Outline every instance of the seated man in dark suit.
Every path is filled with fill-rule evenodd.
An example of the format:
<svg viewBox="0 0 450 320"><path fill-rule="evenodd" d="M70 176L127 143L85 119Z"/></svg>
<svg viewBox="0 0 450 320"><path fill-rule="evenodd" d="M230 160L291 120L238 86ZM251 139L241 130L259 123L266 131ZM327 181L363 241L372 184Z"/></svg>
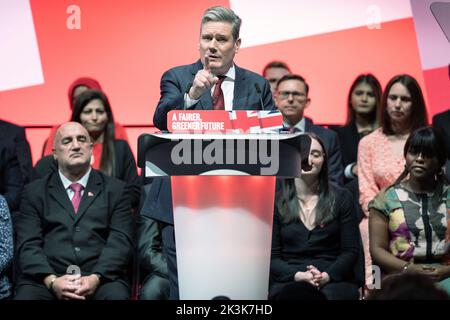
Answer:
<svg viewBox="0 0 450 320"><path fill-rule="evenodd" d="M54 144L54 156L58 163L58 171L30 183L25 189L17 219L17 239L18 261L20 275L17 285L15 299L35 300L68 299L82 300L87 299L129 299L130 291L125 275L128 263L132 253L133 225L130 200L125 190L125 183L107 176L91 168L92 143L85 128L80 123L70 122L59 127Z"/></svg>
<svg viewBox="0 0 450 320"><path fill-rule="evenodd" d="M14 143L15 153L17 157L21 172L24 184L27 184L31 180L32 170L32 160L30 147L28 142L26 136L24 128L3 120L0 120L0 139L9 139Z"/></svg>
<svg viewBox="0 0 450 320"><path fill-rule="evenodd" d="M241 68L234 64L234 56L239 50L241 42L239 35L241 20L232 10L224 7L213 7L206 10L202 18L199 42L200 58L195 64L176 67L165 72L161 80L161 97L154 115L153 121L155 126L162 130L167 130L167 112L176 109L217 110L273 110L274 106L269 84L264 78L253 72ZM155 178L140 214L158 221L162 238L163 253L166 257L170 284L170 299L178 299L178 286L172 201L170 179L162 178Z"/></svg>
<svg viewBox="0 0 450 320"><path fill-rule="evenodd" d="M328 160L329 174L331 182L342 185L343 181L343 170L340 147L337 134L331 130L326 129L320 126L314 125L310 119L304 117L304 111L311 101L308 95L309 87L304 78L298 75L293 74L283 76L279 81L277 85L277 89L274 97L276 106L283 115L284 121L284 127L291 132L311 132L317 135L324 143Z"/></svg>
<svg viewBox="0 0 450 320"><path fill-rule="evenodd" d="M137 240L138 258L140 270L140 285L139 299L144 300L168 300L170 293L170 286L168 278L168 271L166 258L163 254L162 249L162 234L161 236L162 223L148 216L142 212L137 219ZM147 184L143 188L146 196L151 189L152 184Z"/></svg>

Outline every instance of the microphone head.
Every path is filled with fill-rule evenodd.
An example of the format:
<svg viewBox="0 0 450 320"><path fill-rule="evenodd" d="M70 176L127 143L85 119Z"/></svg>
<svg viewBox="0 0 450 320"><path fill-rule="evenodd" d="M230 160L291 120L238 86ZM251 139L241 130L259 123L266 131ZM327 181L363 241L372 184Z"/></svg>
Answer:
<svg viewBox="0 0 450 320"><path fill-rule="evenodd" d="M254 86L258 94L261 94L262 91L261 88L257 82L256 83L255 81Z"/></svg>

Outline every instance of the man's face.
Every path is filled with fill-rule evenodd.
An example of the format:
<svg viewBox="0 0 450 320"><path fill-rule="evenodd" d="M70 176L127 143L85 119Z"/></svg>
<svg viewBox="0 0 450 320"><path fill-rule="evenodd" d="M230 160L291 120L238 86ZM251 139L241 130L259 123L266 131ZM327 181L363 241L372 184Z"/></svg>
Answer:
<svg viewBox="0 0 450 320"><path fill-rule="evenodd" d="M265 73L265 77L268 81L270 84L272 95L274 95L276 91L276 86L278 81L284 76L290 74L290 73L287 69L283 68L280 68L276 67L278 68L270 68L266 69Z"/></svg>
<svg viewBox="0 0 450 320"><path fill-rule="evenodd" d="M58 162L58 166L63 173L71 172L72 169L78 169L84 167L89 168L92 152L92 144L87 131L81 124L73 122L68 123L64 124L58 129L54 143L54 157Z"/></svg>
<svg viewBox="0 0 450 320"><path fill-rule="evenodd" d="M237 53L240 47L241 40L239 39L235 40L232 35L232 28L231 23L225 22L207 22L201 26L199 49L200 47L200 57L203 64L205 64L205 56L209 56L209 61L211 72L216 75L225 74L232 65L235 54Z"/></svg>
<svg viewBox="0 0 450 320"><path fill-rule="evenodd" d="M275 95L275 100L276 106L280 111L283 115L283 116L290 124L294 125L303 118L304 110L308 105L310 101L306 94L306 87L304 82L297 80L287 80L280 83L278 87L277 91Z"/></svg>

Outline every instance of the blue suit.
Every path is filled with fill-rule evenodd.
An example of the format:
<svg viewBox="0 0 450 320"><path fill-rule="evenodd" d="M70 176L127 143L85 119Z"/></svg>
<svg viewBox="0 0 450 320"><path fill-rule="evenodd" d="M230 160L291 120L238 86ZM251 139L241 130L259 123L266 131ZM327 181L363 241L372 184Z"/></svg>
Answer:
<svg viewBox="0 0 450 320"><path fill-rule="evenodd" d="M167 113L172 110L179 110L184 108L184 95L190 88L197 72L204 67L199 59L196 63L173 68L165 72L162 77L160 87L161 93L161 97L153 117L153 122L155 126L161 130L167 130ZM264 106L264 110L271 110L275 108L270 89L270 86L266 79L257 74L245 69L243 69L235 65L235 82L234 87L233 110L262 110L260 99L261 95ZM211 110L213 105L212 97L209 90L206 90L197 103L187 109L204 110ZM261 94L258 93L255 87L256 82L261 90Z"/></svg>
<svg viewBox="0 0 450 320"><path fill-rule="evenodd" d="M170 284L170 299L179 299L174 229L172 199L170 178L155 178L140 213L160 222L163 252L166 257ZM184 109L184 94L190 87L197 72L204 67L199 59L195 64L176 67L164 73L161 80L161 97L153 118L154 125L161 130L167 130L167 113L171 110ZM269 84L266 79L257 74L235 65L235 77L233 103L233 110L262 110L261 99L264 105L264 110L271 110L275 109ZM197 103L187 109L196 110L212 110L213 105L210 90L206 90ZM261 93L257 92L255 82L260 87Z"/></svg>

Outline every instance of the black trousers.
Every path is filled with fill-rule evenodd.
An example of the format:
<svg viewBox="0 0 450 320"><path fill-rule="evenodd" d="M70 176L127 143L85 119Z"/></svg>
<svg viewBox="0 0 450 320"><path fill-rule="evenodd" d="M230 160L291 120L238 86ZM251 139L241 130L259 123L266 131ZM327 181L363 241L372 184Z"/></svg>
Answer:
<svg viewBox="0 0 450 320"><path fill-rule="evenodd" d="M166 224L161 230L163 249L163 254L165 255L167 263L169 279L170 291L170 300L179 300L178 276L177 269L176 250L174 225Z"/></svg>
<svg viewBox="0 0 450 320"><path fill-rule="evenodd" d="M90 299L97 300L128 300L130 297L130 288L125 282L121 281L115 281L113 282L107 282L99 286L94 294ZM43 284L35 283L24 283L17 286L14 300L55 300L56 296L46 288Z"/></svg>
<svg viewBox="0 0 450 320"><path fill-rule="evenodd" d="M325 285L318 290L307 282L291 282L284 284L279 284L271 288L269 296L269 299L274 300L358 300L359 296L359 291L356 284L349 282L332 282Z"/></svg>

